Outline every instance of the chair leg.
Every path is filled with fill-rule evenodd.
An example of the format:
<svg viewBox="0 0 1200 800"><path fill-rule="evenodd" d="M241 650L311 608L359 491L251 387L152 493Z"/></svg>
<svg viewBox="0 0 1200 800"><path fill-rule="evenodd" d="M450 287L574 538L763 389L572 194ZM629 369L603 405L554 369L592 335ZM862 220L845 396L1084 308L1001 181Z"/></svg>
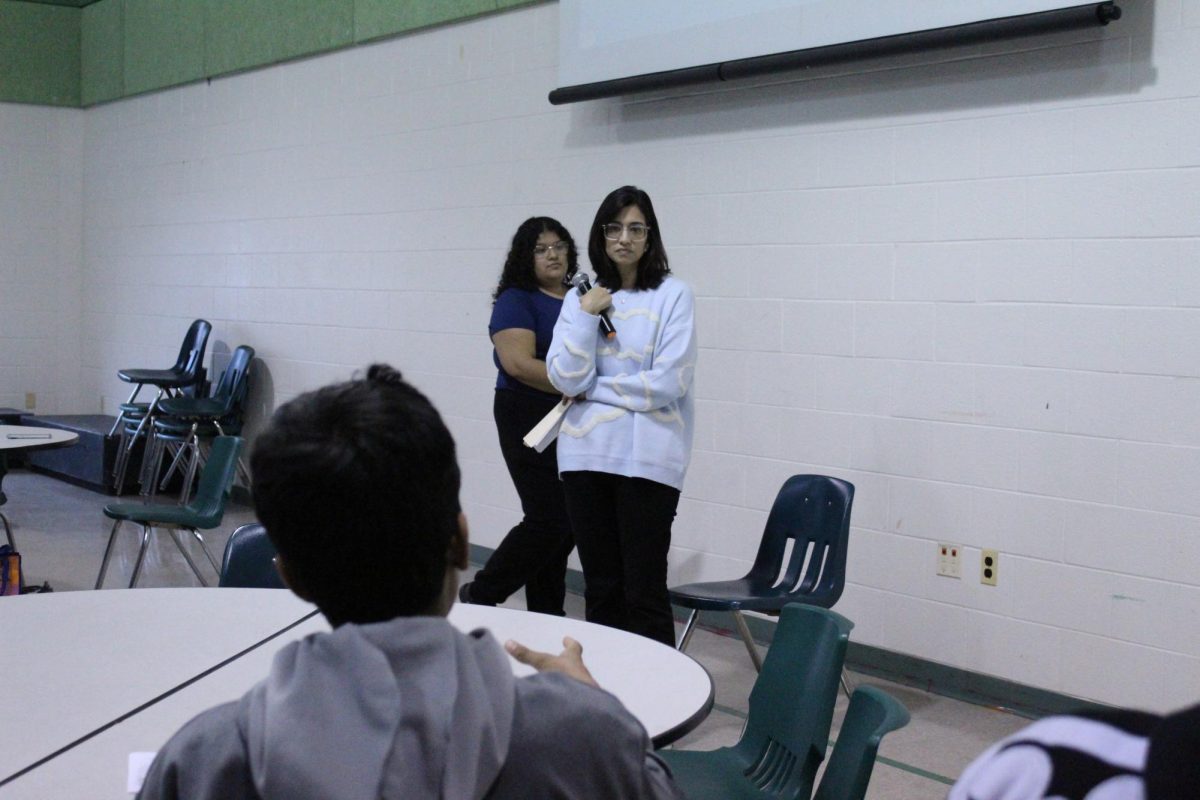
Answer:
<svg viewBox="0 0 1200 800"><path fill-rule="evenodd" d="M202 586L207 587L210 586L201 573L197 565L179 539L176 534L176 531L172 530L168 532L169 537L180 552Z"/></svg>
<svg viewBox="0 0 1200 800"><path fill-rule="evenodd" d="M847 698L851 698L852 693L847 681L845 669L843 669L841 674L840 679L841 686L847 697Z"/></svg>
<svg viewBox="0 0 1200 800"><path fill-rule="evenodd" d="M18 549L16 545L11 526L8 519L4 514L0 513L0 522L2 522L5 530L8 543L12 550L17 551Z"/></svg>
<svg viewBox="0 0 1200 800"><path fill-rule="evenodd" d="M160 388L156 396L150 403L145 414L133 434L129 436L124 448L118 454L117 463L114 468L116 489L119 495L123 490L125 477L128 466L129 457L139 438L146 437L146 427L152 423L158 404L166 394L166 390ZM144 461L149 455L148 447L143 454Z"/></svg>
<svg viewBox="0 0 1200 800"><path fill-rule="evenodd" d="M95 586L96 591L101 588L113 550L117 533L122 521L116 520L111 530L110 535L103 558Z"/></svg>
<svg viewBox="0 0 1200 800"><path fill-rule="evenodd" d="M124 427L120 435L118 450L113 469L114 488L117 495L123 494L126 474L132 451L136 445L141 427L133 434L128 433Z"/></svg>
<svg viewBox="0 0 1200 800"><path fill-rule="evenodd" d="M160 491L164 491L178 468L182 472L181 463L183 455L185 451L183 445L177 442L171 442L164 445L166 449L172 456L172 460L165 474L163 474L156 490Z"/></svg>
<svg viewBox="0 0 1200 800"><path fill-rule="evenodd" d="M244 461L240 455L237 460L236 465L238 476L242 481L245 488L249 489L251 486L251 480L249 471Z"/></svg>
<svg viewBox="0 0 1200 800"><path fill-rule="evenodd" d="M748 652L757 672L761 672L762 666L762 661L744 618L739 610L732 611L734 619Z"/></svg>
<svg viewBox="0 0 1200 800"><path fill-rule="evenodd" d="M122 413L118 414L113 426L108 435L110 437L116 434L123 424L124 416L123 410ZM134 388L125 404L132 404L144 384L134 384Z"/></svg>
<svg viewBox="0 0 1200 800"><path fill-rule="evenodd" d="M143 533L142 540L132 576L130 581L129 588L134 588L139 577L145 558L151 533L151 526L147 524L143 524Z"/></svg>
<svg viewBox="0 0 1200 800"><path fill-rule="evenodd" d="M184 477L179 501L180 505L185 505L189 502L192 488L198 471L201 464L201 457L198 437L192 436L190 445L191 455L188 462L187 472Z"/></svg>
<svg viewBox="0 0 1200 800"><path fill-rule="evenodd" d="M116 494L120 495L123 489L125 466L128 459L128 435L123 426L118 437L117 448L117 452L112 471L112 475L114 487Z"/></svg>
<svg viewBox="0 0 1200 800"><path fill-rule="evenodd" d="M158 476L161 471L162 461L166 446L166 442L156 435L153 424L147 433L146 443L140 478L140 494L152 500L156 498L158 486Z"/></svg>
<svg viewBox="0 0 1200 800"><path fill-rule="evenodd" d="M692 609L691 613L686 621L677 644L677 650L684 652L694 631L695 625L698 618L699 609Z"/></svg>
<svg viewBox="0 0 1200 800"><path fill-rule="evenodd" d="M220 566L207 546L206 542L198 530L194 529L189 529L194 537L199 543L201 548L218 577L220 574Z"/></svg>

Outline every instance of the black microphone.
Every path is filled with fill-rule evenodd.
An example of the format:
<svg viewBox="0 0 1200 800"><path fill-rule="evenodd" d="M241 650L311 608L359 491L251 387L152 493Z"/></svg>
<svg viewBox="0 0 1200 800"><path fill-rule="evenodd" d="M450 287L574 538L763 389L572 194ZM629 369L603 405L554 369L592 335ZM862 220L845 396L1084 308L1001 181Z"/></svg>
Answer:
<svg viewBox="0 0 1200 800"><path fill-rule="evenodd" d="M604 309L599 314L599 328L603 336L607 339L615 338L616 332L609 315L609 309ZM573 279L573 285L577 288L578 292L581 296L591 290L592 286L586 274L582 272L578 272Z"/></svg>

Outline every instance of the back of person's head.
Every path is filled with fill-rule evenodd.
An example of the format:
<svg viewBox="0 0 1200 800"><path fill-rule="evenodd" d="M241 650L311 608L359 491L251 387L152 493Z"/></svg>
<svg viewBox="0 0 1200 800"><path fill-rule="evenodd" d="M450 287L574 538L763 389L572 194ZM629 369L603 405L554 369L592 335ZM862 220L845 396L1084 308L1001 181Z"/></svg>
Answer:
<svg viewBox="0 0 1200 800"><path fill-rule="evenodd" d="M298 592L314 602L333 624L374 622L431 612L442 593L452 540L458 531L460 473L452 437L431 402L387 365L375 364L367 370L366 377L308 392L280 407L256 441L251 458L254 505Z"/></svg>
<svg viewBox="0 0 1200 800"><path fill-rule="evenodd" d="M606 196L597 210L588 238L588 256L599 282L612 291L621 288L621 277L618 269L608 257L603 229L604 224L614 221L626 207L635 206L643 213L648 229L645 251L639 263L635 289L656 289L671 271L653 204L647 192L635 186L627 185L615 189Z"/></svg>

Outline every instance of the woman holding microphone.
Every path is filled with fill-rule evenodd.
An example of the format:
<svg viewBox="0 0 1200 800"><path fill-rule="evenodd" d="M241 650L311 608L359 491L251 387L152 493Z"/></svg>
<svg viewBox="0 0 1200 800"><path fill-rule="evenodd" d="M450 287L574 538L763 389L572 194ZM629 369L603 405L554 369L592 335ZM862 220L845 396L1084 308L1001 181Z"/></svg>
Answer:
<svg viewBox="0 0 1200 800"><path fill-rule="evenodd" d="M523 445L523 437L561 400L558 391L547 379L545 356L569 280L577 270L576 245L565 227L550 217L532 217L521 224L514 237L495 293L489 331L494 347L494 359L498 372L493 410L502 454L521 501L524 518L511 529L473 580L460 586L459 599L467 603L496 606L524 585L528 610L564 616L566 562L573 545L553 444L540 453Z"/></svg>
<svg viewBox="0 0 1200 800"><path fill-rule="evenodd" d="M634 632L673 646L675 635L667 588L667 561L672 525L691 451L694 412L691 388L697 351L693 296L687 285L671 275L651 197L638 187L624 186L607 195L598 210L589 236L588 254L599 284L582 295L572 291L565 298L546 359L549 381L561 392L577 400L568 410L558 437L558 463L568 511L585 578L586 617L590 621ZM601 314L608 314L617 335L609 340L600 330Z"/></svg>

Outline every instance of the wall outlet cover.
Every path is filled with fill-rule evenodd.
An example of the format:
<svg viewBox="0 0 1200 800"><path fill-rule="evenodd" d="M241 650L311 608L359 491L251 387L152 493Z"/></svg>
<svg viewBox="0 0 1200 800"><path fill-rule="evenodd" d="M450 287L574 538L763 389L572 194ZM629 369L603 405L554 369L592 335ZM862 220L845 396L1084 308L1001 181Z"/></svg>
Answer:
<svg viewBox="0 0 1200 800"><path fill-rule="evenodd" d="M981 583L992 586L997 586L998 570L998 550L992 549L983 549L981 552Z"/></svg>
<svg viewBox="0 0 1200 800"><path fill-rule="evenodd" d="M961 559L962 551L960 545L949 543L937 543L937 575L952 578L961 579Z"/></svg>

